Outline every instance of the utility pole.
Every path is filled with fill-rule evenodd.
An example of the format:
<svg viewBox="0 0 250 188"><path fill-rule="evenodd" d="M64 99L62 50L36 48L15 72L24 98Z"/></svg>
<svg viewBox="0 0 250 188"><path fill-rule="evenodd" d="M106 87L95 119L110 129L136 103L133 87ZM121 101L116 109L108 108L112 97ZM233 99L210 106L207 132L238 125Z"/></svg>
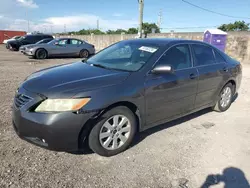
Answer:
<svg viewBox="0 0 250 188"><path fill-rule="evenodd" d="M97 21L97 30L99 30L99 18Z"/></svg>
<svg viewBox="0 0 250 188"><path fill-rule="evenodd" d="M157 26L158 24L159 29L161 29L162 19L162 9L161 9L158 16L158 21Z"/></svg>
<svg viewBox="0 0 250 188"><path fill-rule="evenodd" d="M28 26L27 25L28 28L28 33L30 29L29 22L29 20L27 20L28 24L27 22Z"/></svg>
<svg viewBox="0 0 250 188"><path fill-rule="evenodd" d="M139 33L139 38L142 38L142 31L143 17L143 12L144 4L144 0L138 0L139 4L139 31L138 29Z"/></svg>
<svg viewBox="0 0 250 188"><path fill-rule="evenodd" d="M64 24L64 34L66 34L66 24Z"/></svg>
<svg viewBox="0 0 250 188"><path fill-rule="evenodd" d="M27 23L27 31L29 34L30 28L29 20L28 16L28 12L24 12L26 13Z"/></svg>

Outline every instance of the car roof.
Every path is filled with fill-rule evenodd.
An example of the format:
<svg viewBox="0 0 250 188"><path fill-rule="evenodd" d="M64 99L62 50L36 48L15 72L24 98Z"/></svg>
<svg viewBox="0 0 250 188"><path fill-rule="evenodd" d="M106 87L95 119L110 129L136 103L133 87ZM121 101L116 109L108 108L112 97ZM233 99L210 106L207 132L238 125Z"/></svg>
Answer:
<svg viewBox="0 0 250 188"><path fill-rule="evenodd" d="M25 36L51 36L52 38L52 35L48 34L29 34Z"/></svg>
<svg viewBox="0 0 250 188"><path fill-rule="evenodd" d="M125 40L125 41L142 43L162 45L166 45L170 43L172 44L176 44L185 42L189 42L201 44L208 44L201 41L191 40L184 39L168 38L141 38L139 39L133 39Z"/></svg>
<svg viewBox="0 0 250 188"><path fill-rule="evenodd" d="M69 39L74 40L78 40L83 41L81 39L73 38L56 38L56 40L65 40Z"/></svg>

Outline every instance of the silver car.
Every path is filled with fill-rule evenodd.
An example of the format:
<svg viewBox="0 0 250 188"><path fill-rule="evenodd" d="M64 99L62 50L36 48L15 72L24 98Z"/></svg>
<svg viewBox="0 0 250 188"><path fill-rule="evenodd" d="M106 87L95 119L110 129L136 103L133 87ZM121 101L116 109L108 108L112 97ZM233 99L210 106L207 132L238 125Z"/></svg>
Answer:
<svg viewBox="0 0 250 188"><path fill-rule="evenodd" d="M49 42L53 40L53 38L48 38L41 40L34 44L22 45L19 49L19 50L22 54L26 49L27 48L35 47L36 45L40 44L44 44Z"/></svg>
<svg viewBox="0 0 250 188"><path fill-rule="evenodd" d="M78 39L70 38L61 38L53 40L46 44L38 44L34 46L27 46L23 52L24 55L31 56L37 59L45 59L49 57L73 57L88 58L90 55L95 54L95 46L84 41Z"/></svg>

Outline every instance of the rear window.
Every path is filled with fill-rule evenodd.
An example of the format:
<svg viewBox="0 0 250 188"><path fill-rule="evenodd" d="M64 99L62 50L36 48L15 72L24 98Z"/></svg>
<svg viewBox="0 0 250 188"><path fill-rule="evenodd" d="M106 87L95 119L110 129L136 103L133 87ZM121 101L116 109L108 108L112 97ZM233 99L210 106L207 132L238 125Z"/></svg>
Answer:
<svg viewBox="0 0 250 188"><path fill-rule="evenodd" d="M214 51L214 52L217 64L218 63L224 63L225 61L223 57L215 50Z"/></svg>
<svg viewBox="0 0 250 188"><path fill-rule="evenodd" d="M205 45L195 44L192 45L193 49L195 58L195 65L197 66L201 66L208 65L216 63L216 61L214 55L213 50L212 48Z"/></svg>

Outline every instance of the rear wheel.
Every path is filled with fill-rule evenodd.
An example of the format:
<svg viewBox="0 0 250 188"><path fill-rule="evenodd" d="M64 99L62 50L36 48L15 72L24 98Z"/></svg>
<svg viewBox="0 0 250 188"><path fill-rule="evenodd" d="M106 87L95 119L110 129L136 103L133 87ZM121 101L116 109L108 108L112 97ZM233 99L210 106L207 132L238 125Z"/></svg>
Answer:
<svg viewBox="0 0 250 188"><path fill-rule="evenodd" d="M81 59L82 58L88 58L89 57L89 53L88 50L81 50L79 55Z"/></svg>
<svg viewBox="0 0 250 188"><path fill-rule="evenodd" d="M38 59L46 59L47 57L47 51L44 49L38 49L35 54L35 58Z"/></svg>
<svg viewBox="0 0 250 188"><path fill-rule="evenodd" d="M232 84L230 83L229 83L225 85L220 94L219 99L216 104L213 108L215 111L222 112L226 111L231 105L233 97L234 88Z"/></svg>
<svg viewBox="0 0 250 188"><path fill-rule="evenodd" d="M100 117L98 123L94 126L89 135L89 145L92 150L98 154L104 156L112 156L117 154L127 149L131 143L134 137L136 130L136 120L135 116L131 110L123 106L119 106L121 107L116 107L107 112Z"/></svg>

